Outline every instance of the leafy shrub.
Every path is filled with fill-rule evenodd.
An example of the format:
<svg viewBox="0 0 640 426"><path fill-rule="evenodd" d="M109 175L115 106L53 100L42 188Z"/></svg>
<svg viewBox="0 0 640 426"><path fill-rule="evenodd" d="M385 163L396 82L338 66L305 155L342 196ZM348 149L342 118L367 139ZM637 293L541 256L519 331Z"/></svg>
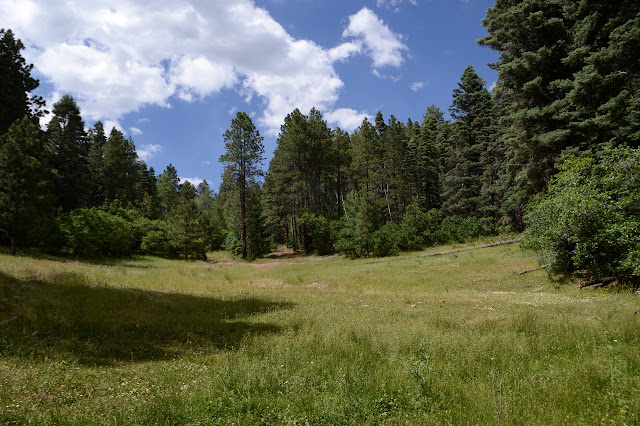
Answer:
<svg viewBox="0 0 640 426"><path fill-rule="evenodd" d="M301 223L306 226L308 238L310 239L310 246L318 255L326 255L334 252L334 244L335 240L331 222L325 217L312 214L304 214L301 219Z"/></svg>
<svg viewBox="0 0 640 426"><path fill-rule="evenodd" d="M438 210L432 209L425 213L421 210L417 204L411 204L406 208L402 223L398 232L398 245L401 250L419 250L435 242L436 233L440 227L442 220L442 216Z"/></svg>
<svg viewBox="0 0 640 426"><path fill-rule="evenodd" d="M149 222L147 233L142 237L142 241L140 247L141 251L147 254L162 256L174 257L177 255L177 251L172 246L169 233L168 224L164 221L158 220L154 220Z"/></svg>
<svg viewBox="0 0 640 426"><path fill-rule="evenodd" d="M464 242L485 235L494 235L496 232L493 219L489 218L465 217L453 216L442 219L439 230L434 235L434 240L441 243L448 242Z"/></svg>
<svg viewBox="0 0 640 426"><path fill-rule="evenodd" d="M553 271L568 273L585 269L594 276L640 277L640 163L640 150L621 147L607 153L599 164L592 158L569 158L560 166L560 171L552 180L546 192L535 199L528 205L525 217L527 227L525 244L538 252L543 262L548 263Z"/></svg>
<svg viewBox="0 0 640 426"><path fill-rule="evenodd" d="M372 239L373 247L373 255L377 257L383 257L392 255L398 253L399 227L393 222L388 222L373 233Z"/></svg>
<svg viewBox="0 0 640 426"><path fill-rule="evenodd" d="M61 219L60 229L64 237L64 250L76 256L84 257L107 256L119 257L132 255L135 243L135 237L132 224L120 217L95 208L89 209L75 209Z"/></svg>

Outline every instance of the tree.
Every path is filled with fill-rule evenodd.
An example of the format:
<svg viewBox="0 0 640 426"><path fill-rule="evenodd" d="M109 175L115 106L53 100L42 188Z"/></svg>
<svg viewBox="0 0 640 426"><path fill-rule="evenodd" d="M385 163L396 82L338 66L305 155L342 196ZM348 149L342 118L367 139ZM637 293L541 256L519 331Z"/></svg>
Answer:
<svg viewBox="0 0 640 426"><path fill-rule="evenodd" d="M183 255L185 261L191 258L206 259L206 245L204 239L204 234L200 222L200 212L196 203L196 188L187 180L180 188L175 206L170 213L169 217L170 229L173 244Z"/></svg>
<svg viewBox="0 0 640 426"><path fill-rule="evenodd" d="M3 78L0 78L0 135L5 135L12 123L26 115L32 118L38 118L47 112L42 109L46 103L41 97L28 95L39 86L39 81L31 77L31 71L34 65L27 65L20 52L25 48L20 39L15 39L12 30L0 29L0 74Z"/></svg>
<svg viewBox="0 0 640 426"><path fill-rule="evenodd" d="M640 276L640 150L623 146L606 153L600 163L589 157L570 157L560 166L560 172L552 180L546 192L533 200L527 207L526 222L528 227L525 242L539 253L544 262L554 271L568 273L585 270L595 278L610 276L638 281Z"/></svg>
<svg viewBox="0 0 640 426"><path fill-rule="evenodd" d="M231 183L237 190L239 198L239 214L240 236L242 247L242 258L247 259L247 190L263 173L260 167L264 151L263 140L248 114L239 111L231 123L231 127L224 134L226 153L220 157L220 161L225 165L225 173L231 178Z"/></svg>
<svg viewBox="0 0 640 426"><path fill-rule="evenodd" d="M163 218L167 217L177 201L179 186L179 180L176 168L171 164L169 164L163 173L159 175L157 182L157 191L158 203L160 211L160 217Z"/></svg>
<svg viewBox="0 0 640 426"><path fill-rule="evenodd" d="M454 91L452 106L450 110L454 121L454 132L448 143L448 163L443 182L443 209L448 215L469 216L481 217L481 200L482 180L484 172L481 160L483 143L488 136L486 130L491 125L492 113L492 104L490 95L484 87L484 82L470 64L465 70L457 87Z"/></svg>
<svg viewBox="0 0 640 426"><path fill-rule="evenodd" d="M64 95L53 107L53 116L47 127L47 135L53 150L53 165L57 172L57 176L55 188L56 205L66 212L76 208L88 206L91 186L89 163L89 146L87 142L83 121L78 107L72 96Z"/></svg>
<svg viewBox="0 0 640 426"><path fill-rule="evenodd" d="M11 125L7 133L0 137L0 226L9 235L11 255L16 255L17 241L20 235L32 231L39 219L48 208L50 204L49 192L56 173L50 168L51 152L45 136L38 126L26 116Z"/></svg>
<svg viewBox="0 0 640 426"><path fill-rule="evenodd" d="M123 202L128 202L132 203L141 197L142 183L142 172L140 163L138 159L133 140L125 138L123 133L115 128L113 128L107 141L104 148L104 176L107 200L109 202L118 199Z"/></svg>
<svg viewBox="0 0 640 426"><path fill-rule="evenodd" d="M104 153L107 140L102 122L97 120L92 129L89 130L87 139L89 146L89 150L88 161L92 184L90 194L90 206L99 206L107 199L105 186L104 167Z"/></svg>

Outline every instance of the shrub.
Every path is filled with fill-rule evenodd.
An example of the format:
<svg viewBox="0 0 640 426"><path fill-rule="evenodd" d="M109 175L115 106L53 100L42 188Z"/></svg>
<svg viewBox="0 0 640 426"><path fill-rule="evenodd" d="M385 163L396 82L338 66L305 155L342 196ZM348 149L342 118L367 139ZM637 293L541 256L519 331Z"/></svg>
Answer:
<svg viewBox="0 0 640 426"><path fill-rule="evenodd" d="M525 244L539 253L544 263L548 263L551 270L568 273L585 269L595 278L609 275L631 278L640 276L640 265L638 261L640 254L640 150L621 147L607 153L599 164L592 158L569 157L560 167L560 171L552 180L546 192L528 204L525 217L527 227Z"/></svg>
<svg viewBox="0 0 640 426"><path fill-rule="evenodd" d="M135 238L132 224L120 217L95 208L89 209L75 209L61 219L61 224L60 228L64 237L64 250L76 256L84 257L107 256L119 257L132 255L135 243Z"/></svg>

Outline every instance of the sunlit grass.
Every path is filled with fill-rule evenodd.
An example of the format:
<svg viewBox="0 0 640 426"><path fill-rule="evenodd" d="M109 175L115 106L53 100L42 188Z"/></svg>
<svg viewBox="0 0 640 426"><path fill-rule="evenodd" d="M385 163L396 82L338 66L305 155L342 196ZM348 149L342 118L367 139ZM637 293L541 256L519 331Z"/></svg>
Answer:
<svg viewBox="0 0 640 426"><path fill-rule="evenodd" d="M250 265L235 261L223 253L213 253L209 262L183 262L143 256L123 261L85 263L0 255L0 423L207 424L305 423L496 424L499 416L502 424L564 424L637 423L640 419L640 315L633 315L640 298L630 293L600 290L578 290L574 283L550 281L543 270L517 276L513 273L536 267L535 256L513 244L434 257L402 256L378 264L366 259L351 261L336 256L266 259Z"/></svg>

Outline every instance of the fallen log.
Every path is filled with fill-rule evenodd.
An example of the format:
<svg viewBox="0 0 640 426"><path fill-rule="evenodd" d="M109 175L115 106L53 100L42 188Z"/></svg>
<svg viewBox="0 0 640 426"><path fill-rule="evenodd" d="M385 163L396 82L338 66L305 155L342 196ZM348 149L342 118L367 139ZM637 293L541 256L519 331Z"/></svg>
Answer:
<svg viewBox="0 0 640 426"><path fill-rule="evenodd" d="M607 285L617 280L617 278L615 277L603 277L605 278L600 278L592 280L586 281L580 283L579 286L580 289L588 287L598 287Z"/></svg>
<svg viewBox="0 0 640 426"><path fill-rule="evenodd" d="M421 254L413 256L406 256L389 258L374 260L375 261L364 262L365 264L369 264L385 262L404 259L422 257L429 257L446 255L461 252L478 249L498 246L516 243L522 241L524 237L520 237L511 240L501 241L492 243L469 247L440 252Z"/></svg>
<svg viewBox="0 0 640 426"><path fill-rule="evenodd" d="M549 265L542 265L542 266L518 272L514 272L515 275L523 275L532 272L540 270L545 268Z"/></svg>

